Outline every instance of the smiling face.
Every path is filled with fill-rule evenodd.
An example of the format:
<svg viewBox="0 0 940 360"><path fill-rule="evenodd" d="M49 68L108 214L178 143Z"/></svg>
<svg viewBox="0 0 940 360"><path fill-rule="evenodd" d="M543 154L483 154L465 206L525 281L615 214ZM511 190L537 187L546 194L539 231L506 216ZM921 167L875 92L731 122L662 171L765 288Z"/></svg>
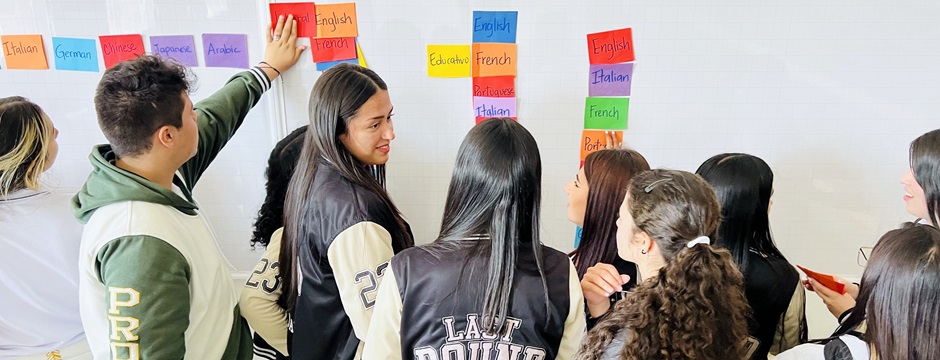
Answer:
<svg viewBox="0 0 940 360"><path fill-rule="evenodd" d="M583 226L589 192L589 189L584 168L582 168L577 174L574 180L565 185L564 189L568 197L567 212L567 216L570 221L579 226Z"/></svg>
<svg viewBox="0 0 940 360"><path fill-rule="evenodd" d="M925 219L929 219L929 213L927 205L927 202L924 190L918 182L917 182L912 169L909 169L901 178L901 182L904 186L904 194L903 198L907 212L919 218Z"/></svg>
<svg viewBox="0 0 940 360"><path fill-rule="evenodd" d="M353 117L348 120L346 133L340 136L340 141L355 158L366 165L377 165L384 164L388 161L391 141L395 138L392 122L392 112L393 108L387 90L378 90L370 99L361 106Z"/></svg>

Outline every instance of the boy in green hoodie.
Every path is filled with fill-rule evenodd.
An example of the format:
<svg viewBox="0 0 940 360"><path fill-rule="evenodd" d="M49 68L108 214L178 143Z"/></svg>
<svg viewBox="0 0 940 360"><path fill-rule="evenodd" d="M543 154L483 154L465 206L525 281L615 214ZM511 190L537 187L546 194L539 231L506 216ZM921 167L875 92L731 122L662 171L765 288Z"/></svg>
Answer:
<svg viewBox="0 0 940 360"><path fill-rule="evenodd" d="M275 77L295 64L305 47L296 45L296 20L279 18L273 33L269 28L264 59L258 66L233 76L222 89L195 105L190 100L187 70L179 64L154 56L145 56L118 64L106 71L96 90L95 103L99 125L110 144L95 146L90 157L93 170L81 191L73 198L72 211L85 225L80 254L80 311L89 344L96 359L251 359L251 341L247 326L237 310L237 299L226 261L217 245L211 228L193 199L191 191L202 174L237 129Z"/></svg>

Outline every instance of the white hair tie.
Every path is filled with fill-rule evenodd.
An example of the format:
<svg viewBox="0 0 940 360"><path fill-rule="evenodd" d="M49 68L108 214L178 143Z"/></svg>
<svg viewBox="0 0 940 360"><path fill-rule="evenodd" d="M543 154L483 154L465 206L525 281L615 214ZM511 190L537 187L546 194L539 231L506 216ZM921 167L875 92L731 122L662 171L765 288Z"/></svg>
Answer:
<svg viewBox="0 0 940 360"><path fill-rule="evenodd" d="M710 245L710 238L706 236L700 236L687 243L687 248L691 248L696 245L701 244Z"/></svg>

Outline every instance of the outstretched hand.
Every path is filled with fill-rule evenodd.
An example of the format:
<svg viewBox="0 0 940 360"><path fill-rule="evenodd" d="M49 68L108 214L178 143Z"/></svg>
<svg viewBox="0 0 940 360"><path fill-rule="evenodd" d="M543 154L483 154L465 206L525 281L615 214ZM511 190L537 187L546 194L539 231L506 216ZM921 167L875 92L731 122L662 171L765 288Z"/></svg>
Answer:
<svg viewBox="0 0 940 360"><path fill-rule="evenodd" d="M606 149L622 149L622 141L618 139L614 131L605 131L606 143Z"/></svg>
<svg viewBox="0 0 940 360"><path fill-rule="evenodd" d="M846 294L841 294L838 292L828 288L814 280L810 278L803 281L804 287L808 290L816 293L825 304L830 312L837 318L846 311L855 307L858 294L858 287L853 284L845 282L843 278L836 278L837 281L846 284Z"/></svg>
<svg viewBox="0 0 940 360"><path fill-rule="evenodd" d="M584 275L580 284L591 316L596 318L606 313L610 308L610 302L609 297L615 292L623 290L623 285L630 281L630 276L620 274L612 264L598 263L596 265L588 268Z"/></svg>
<svg viewBox="0 0 940 360"><path fill-rule="evenodd" d="M277 23L273 30L268 25L266 38L267 43L263 60L268 65L276 70L274 76L268 76L272 79L295 64L298 60L302 52L306 50L306 46L296 44L297 36L297 29L296 20L290 14L285 19L283 15L278 18Z"/></svg>

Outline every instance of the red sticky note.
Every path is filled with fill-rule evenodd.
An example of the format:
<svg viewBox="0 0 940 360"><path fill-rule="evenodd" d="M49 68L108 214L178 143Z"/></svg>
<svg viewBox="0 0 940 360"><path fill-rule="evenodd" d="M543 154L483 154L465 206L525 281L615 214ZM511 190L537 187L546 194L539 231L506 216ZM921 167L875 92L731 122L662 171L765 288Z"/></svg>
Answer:
<svg viewBox="0 0 940 360"><path fill-rule="evenodd" d="M489 119L494 118L492 117L476 117L475 119L475 123L478 124L483 121ZM511 119L518 122L518 118L516 117L508 117Z"/></svg>
<svg viewBox="0 0 940 360"><path fill-rule="evenodd" d="M273 3L269 4L269 8L271 17L271 25L272 29L276 28L278 17L282 15L285 17L285 22L288 15L293 15L297 23L297 36L312 38L317 36L316 11L316 5L312 2L296 2L294 3Z"/></svg>
<svg viewBox="0 0 940 360"><path fill-rule="evenodd" d="M622 29L596 33L587 35L587 44L590 64L616 64L635 60L631 28Z"/></svg>
<svg viewBox="0 0 940 360"><path fill-rule="evenodd" d="M805 273L807 277L811 278L826 287L841 294L845 294L845 284L837 282L833 276L831 275L819 273L809 270L801 266L797 265L797 267Z"/></svg>
<svg viewBox="0 0 940 360"><path fill-rule="evenodd" d="M8 69L48 69L48 64L44 50L42 35L2 35L0 39L2 43L2 50Z"/></svg>
<svg viewBox="0 0 940 360"><path fill-rule="evenodd" d="M104 59L105 67L109 68L121 61L135 59L140 55L144 55L146 51L143 45L141 34L130 34L128 35L109 35L99 36L99 39Z"/></svg>
<svg viewBox="0 0 940 360"><path fill-rule="evenodd" d="M510 76L494 76L490 77L473 77L473 97L516 97L514 82L516 77Z"/></svg>
<svg viewBox="0 0 940 360"><path fill-rule="evenodd" d="M313 60L315 62L327 62L331 61L357 59L356 39L351 36L346 38L333 38L313 39L311 44Z"/></svg>

